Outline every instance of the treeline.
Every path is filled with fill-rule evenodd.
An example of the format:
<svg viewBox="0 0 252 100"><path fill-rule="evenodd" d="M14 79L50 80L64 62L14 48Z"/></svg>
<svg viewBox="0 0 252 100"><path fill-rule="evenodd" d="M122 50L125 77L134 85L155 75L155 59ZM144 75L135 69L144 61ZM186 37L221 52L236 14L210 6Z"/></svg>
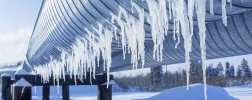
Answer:
<svg viewBox="0 0 252 100"><path fill-rule="evenodd" d="M151 67L150 72L145 75L130 76L116 77L114 79L117 84L126 91L132 90L135 89L138 91L149 91L164 90L170 88L186 85L187 81L186 71L185 69L178 71L172 72L167 70L163 71L163 69L161 66L153 67ZM217 67L212 64L208 65L206 69L206 72L207 84L215 86L226 87L230 86L234 86L250 84L252 79L251 70L246 59L242 59L241 63L235 70L235 67L228 62L225 63L224 68L222 64L223 63L218 63ZM189 80L189 84L199 83L203 83L203 76L202 65L200 61L195 61L190 63Z"/></svg>

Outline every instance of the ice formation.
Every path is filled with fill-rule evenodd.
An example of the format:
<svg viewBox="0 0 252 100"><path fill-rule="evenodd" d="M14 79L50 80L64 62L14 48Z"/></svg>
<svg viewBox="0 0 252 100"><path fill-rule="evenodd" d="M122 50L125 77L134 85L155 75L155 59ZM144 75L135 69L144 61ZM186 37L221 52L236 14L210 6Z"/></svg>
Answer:
<svg viewBox="0 0 252 100"><path fill-rule="evenodd" d="M178 41L175 47L175 49L180 42L180 36L182 36L184 40L185 56L185 60L187 72L187 86L189 83L189 77L190 55L192 42L193 30L193 21L194 11L196 12L199 31L201 54L203 74L205 76L206 62L206 49L205 40L206 36L205 34L206 28L205 24L206 0L189 0L186 2L183 0L146 0L147 4L148 4L149 12L145 12L143 8L138 5L135 0L131 0L131 10L130 12L123 8L122 6L118 5L119 12L117 16L115 13L110 12L111 18L111 27L103 26L101 23L97 22L99 28L93 27L93 31L92 31L84 27L85 31L87 33L85 37L80 37L76 38L76 42L72 46L72 51L67 51L60 49L62 53L61 55L61 59L56 60L52 59L50 63L44 65L40 65L34 68L34 73L41 75L45 83L49 81L49 79L52 75L55 83L59 84L59 79L61 78L65 79L65 74L73 75L75 81L78 79L83 81L83 76L86 78L87 71L92 77L91 73L93 73L93 77L95 80L95 75L96 67L99 67L100 60L102 60L103 64L104 71L107 70L107 86L109 83L109 73L112 61L111 54L111 44L114 39L121 43L123 54L124 60L126 52L131 53L131 62L135 70L138 66L139 60L144 67L145 50L144 43L145 39L144 20L145 18L151 26L151 32L154 45L153 54L153 59L156 59L158 61L162 61L162 56L163 42L168 32L169 28L169 19L173 24L173 29L174 39ZM222 0L222 19L225 26L227 23L226 8L226 2L233 2L229 0ZM210 0L210 12L213 16L214 12L213 5L213 0ZM206 84L204 88L205 100L206 98ZM118 28L114 25L115 20L120 28ZM132 13L136 13L139 15L137 17L133 16ZM206 77L204 76L204 83L206 83Z"/></svg>
<svg viewBox="0 0 252 100"><path fill-rule="evenodd" d="M149 8L150 22L152 31L151 29L151 31L153 43L154 43L153 58L157 60L158 61L162 61L162 55L163 45L163 41L166 34L167 36L168 26L168 19L166 7L166 0L159 0L159 3L154 0L146 0Z"/></svg>
<svg viewBox="0 0 252 100"><path fill-rule="evenodd" d="M226 0L221 0L222 2L222 20L224 25L226 26L227 25L227 21L226 8Z"/></svg>
<svg viewBox="0 0 252 100"><path fill-rule="evenodd" d="M205 30L206 32L205 19L205 6L206 0L196 0L195 5L197 17L199 32L200 42L201 54L202 66L203 74L204 90L205 100L207 99L206 88L206 48L205 41L206 35Z"/></svg>
<svg viewBox="0 0 252 100"><path fill-rule="evenodd" d="M214 15L213 6L213 0L210 0L210 14Z"/></svg>
<svg viewBox="0 0 252 100"><path fill-rule="evenodd" d="M116 15L112 13L110 14L112 17L111 21L112 23L116 20L120 27L121 31L120 30L121 40L123 53L123 57L125 60L125 56L126 52L131 53L131 62L133 65L133 69L136 69L138 65L138 60L140 60L141 58L142 68L144 65L144 58L145 54L144 45L145 38L144 21L144 9L139 6L132 1L131 0L132 9L131 7L131 12L134 13L134 7L138 15L138 19L133 16L123 8L124 7L119 6L119 13L120 14ZM126 21L125 22L122 18L124 17Z"/></svg>

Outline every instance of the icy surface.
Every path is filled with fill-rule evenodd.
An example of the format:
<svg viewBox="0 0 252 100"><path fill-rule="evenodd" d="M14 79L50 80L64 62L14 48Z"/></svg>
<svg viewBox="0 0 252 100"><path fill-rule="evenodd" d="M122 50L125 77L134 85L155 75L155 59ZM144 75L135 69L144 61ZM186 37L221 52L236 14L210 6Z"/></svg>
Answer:
<svg viewBox="0 0 252 100"><path fill-rule="evenodd" d="M22 69L20 69L16 71L15 74L16 75L29 75L31 74L26 71Z"/></svg>
<svg viewBox="0 0 252 100"><path fill-rule="evenodd" d="M32 87L32 85L23 78L19 79L15 84L12 85L15 86L21 86L28 87Z"/></svg>

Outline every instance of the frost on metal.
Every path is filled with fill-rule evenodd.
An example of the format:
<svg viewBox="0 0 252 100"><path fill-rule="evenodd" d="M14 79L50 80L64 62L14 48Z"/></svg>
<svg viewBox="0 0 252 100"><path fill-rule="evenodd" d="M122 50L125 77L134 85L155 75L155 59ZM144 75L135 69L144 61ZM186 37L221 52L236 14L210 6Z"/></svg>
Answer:
<svg viewBox="0 0 252 100"><path fill-rule="evenodd" d="M65 79L65 74L67 73L74 76L75 81L78 79L83 81L83 75L86 76L87 72L93 73L95 74L96 69L94 68L99 67L100 60L102 60L103 67L107 72L107 86L109 83L109 74L112 61L111 54L112 49L111 46L113 39L118 40L121 44L123 53L123 57L125 60L125 54L130 52L131 56L131 62L134 69L138 68L137 67L140 60L143 68L144 65L145 51L144 43L145 39L145 34L144 23L145 19L150 24L151 28L152 39L154 44L153 55L153 59L161 62L162 58L163 42L168 32L169 28L169 21L173 22L173 28L174 40L177 40L175 47L175 49L180 42L181 35L184 40L185 56L185 60L187 72L187 86L189 83L189 76L190 56L192 41L192 37L194 33L193 20L194 12L196 12L199 31L200 41L201 54L203 73L205 76L206 62L206 47L205 43L206 33L205 35L206 28L205 24L206 0L187 0L187 3L183 0L151 0L141 1L147 3L148 7L148 13L133 0L130 0L131 11L128 11L120 5L118 5L119 12L117 14L110 12L111 17L110 22L112 23L111 27L103 26L101 23L97 22L99 28L92 27L94 31L90 31L84 27L87 34L83 37L76 38L76 42L72 45L72 51L67 51L60 49L62 53L61 55L61 59L55 60L52 59L50 63L34 67L34 72L41 75L45 83L49 81L49 78L52 74L55 82L55 83L59 84L59 79L61 78ZM226 2L233 2L230 0L222 0L222 16L223 24L226 25L227 23L226 8ZM213 6L213 0L210 0L210 12L213 16L214 12ZM206 84L204 88L205 100L206 98ZM137 13L139 16L132 16L132 13ZM113 24L116 20L118 27ZM204 76L204 83L206 83L206 77ZM95 78L95 75L92 76Z"/></svg>

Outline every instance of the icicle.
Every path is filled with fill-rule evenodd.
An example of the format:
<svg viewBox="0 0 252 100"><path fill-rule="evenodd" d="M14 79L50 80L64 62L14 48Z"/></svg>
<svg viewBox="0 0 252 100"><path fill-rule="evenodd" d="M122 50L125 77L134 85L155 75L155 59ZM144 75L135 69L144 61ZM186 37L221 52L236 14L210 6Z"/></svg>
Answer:
<svg viewBox="0 0 252 100"><path fill-rule="evenodd" d="M149 11L151 22L151 28L152 38L154 43L153 58L157 60L158 61L162 61L162 57L163 41L165 39L164 36L167 35L168 27L168 18L166 8L166 0L159 0L159 3L158 3L154 0L146 0L148 5Z"/></svg>
<svg viewBox="0 0 252 100"><path fill-rule="evenodd" d="M227 25L227 21L226 8L226 0L222 0L222 20L224 25L226 26Z"/></svg>
<svg viewBox="0 0 252 100"><path fill-rule="evenodd" d="M135 7L135 10L138 14L139 15L138 19L137 19L126 11L123 7L119 6L119 11L118 16L117 16L112 13L111 14L112 18L114 18L118 23L120 27L121 31L120 29L121 40L123 53L123 59L125 59L125 56L126 52L131 53L131 62L133 65L133 69L136 69L138 65L138 60L142 59L141 60L142 64L142 68L144 65L144 57L145 53L144 46L145 37L144 24L144 9L142 8L133 1L131 1L132 8L131 6L132 13ZM124 16L124 18L128 21L124 22L122 19L122 16ZM112 20L114 19L110 19Z"/></svg>
<svg viewBox="0 0 252 100"><path fill-rule="evenodd" d="M213 6L213 0L210 0L210 14L214 15Z"/></svg>
<svg viewBox="0 0 252 100"><path fill-rule="evenodd" d="M232 8L232 0L230 0L230 8Z"/></svg>
<svg viewBox="0 0 252 100"><path fill-rule="evenodd" d="M168 7L169 5L169 11L168 9L169 13L169 19L170 21L172 17L171 16L172 14L171 13L172 9L171 4L171 0L168 0L168 5L169 3Z"/></svg>
<svg viewBox="0 0 252 100"><path fill-rule="evenodd" d="M196 3L196 10L198 22L199 31L200 43L201 53L202 65L204 85L204 90L205 100L207 99L206 88L206 48L205 41L206 35L205 30L206 32L205 19L205 2L207 1L203 0L197 0Z"/></svg>

